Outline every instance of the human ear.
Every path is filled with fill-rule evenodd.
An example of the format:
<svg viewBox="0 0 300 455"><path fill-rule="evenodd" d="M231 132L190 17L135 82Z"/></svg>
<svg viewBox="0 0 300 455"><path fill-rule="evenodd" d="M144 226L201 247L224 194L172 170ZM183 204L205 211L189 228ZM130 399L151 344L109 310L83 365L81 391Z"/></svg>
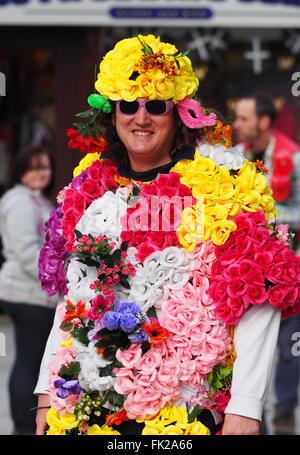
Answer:
<svg viewBox="0 0 300 455"><path fill-rule="evenodd" d="M264 115L259 118L259 127L261 131L265 131L269 129L271 125L271 121L269 116L268 115Z"/></svg>

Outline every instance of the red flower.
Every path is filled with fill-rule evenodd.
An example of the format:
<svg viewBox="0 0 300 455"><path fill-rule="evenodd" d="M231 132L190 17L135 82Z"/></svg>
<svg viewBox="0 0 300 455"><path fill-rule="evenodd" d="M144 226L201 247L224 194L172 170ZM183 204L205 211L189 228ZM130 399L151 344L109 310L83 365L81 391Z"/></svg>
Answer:
<svg viewBox="0 0 300 455"><path fill-rule="evenodd" d="M164 339L168 337L170 332L166 329L162 327L156 319L152 319L150 324L148 326L145 322L142 327L144 331L148 334L149 338L149 343L154 344L158 344L162 343Z"/></svg>
<svg viewBox="0 0 300 455"><path fill-rule="evenodd" d="M72 321L73 319L78 318L85 318L87 313L85 306L85 302L84 304L81 300L76 304L76 307L75 308L69 300L67 300L67 303L72 309L67 310L64 319L64 323L68 323Z"/></svg>
<svg viewBox="0 0 300 455"><path fill-rule="evenodd" d="M84 153L93 153L95 152L100 153L107 147L107 143L102 136L98 136L97 139L91 136L85 138L78 132L74 129L67 129L67 135L69 138L68 146L71 148L78 148Z"/></svg>
<svg viewBox="0 0 300 455"><path fill-rule="evenodd" d="M127 416L126 411L127 410L123 409L122 410L114 414L110 414L106 415L105 420L106 418L106 425L111 425L116 424L114 425L119 425L124 421L128 421L129 419Z"/></svg>

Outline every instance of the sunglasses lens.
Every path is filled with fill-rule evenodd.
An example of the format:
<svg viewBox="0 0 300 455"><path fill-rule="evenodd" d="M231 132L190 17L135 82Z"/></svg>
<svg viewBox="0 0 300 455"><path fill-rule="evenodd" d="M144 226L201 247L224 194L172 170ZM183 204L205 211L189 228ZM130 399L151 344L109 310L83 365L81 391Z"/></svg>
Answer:
<svg viewBox="0 0 300 455"><path fill-rule="evenodd" d="M167 108L166 103L164 100L151 100L146 102L146 108L148 113L152 115L161 115L165 113L166 113Z"/></svg>
<svg viewBox="0 0 300 455"><path fill-rule="evenodd" d="M121 100L119 104L119 108L121 113L129 115L135 114L138 111L139 107L139 103L136 101L129 102L127 101Z"/></svg>

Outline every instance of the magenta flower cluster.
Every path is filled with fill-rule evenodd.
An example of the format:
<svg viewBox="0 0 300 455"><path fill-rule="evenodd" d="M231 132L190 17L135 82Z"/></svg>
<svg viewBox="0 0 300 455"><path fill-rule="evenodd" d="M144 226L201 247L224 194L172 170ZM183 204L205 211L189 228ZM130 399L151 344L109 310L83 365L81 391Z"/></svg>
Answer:
<svg viewBox="0 0 300 455"><path fill-rule="evenodd" d="M38 264L39 268L39 277L42 287L48 293L49 297L61 292L62 296L67 294L67 286L66 269L65 265L69 255L65 248L66 241L61 233L61 224L63 216L61 205L59 205L56 209L51 212L49 220L45 224L44 232L46 232L45 241L40 252Z"/></svg>

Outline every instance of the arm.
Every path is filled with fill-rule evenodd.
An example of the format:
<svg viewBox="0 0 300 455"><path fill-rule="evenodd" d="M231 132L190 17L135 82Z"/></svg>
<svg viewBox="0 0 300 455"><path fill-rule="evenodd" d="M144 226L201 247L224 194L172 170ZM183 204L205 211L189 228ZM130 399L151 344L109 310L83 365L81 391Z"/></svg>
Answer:
<svg viewBox="0 0 300 455"><path fill-rule="evenodd" d="M6 239L6 243L25 272L35 279L37 279L38 273L38 261L40 250L42 246L42 241L39 233L38 232L38 220L36 210L28 195L19 195L15 197L10 205L4 212L3 217L4 235Z"/></svg>
<svg viewBox="0 0 300 455"><path fill-rule="evenodd" d="M40 435L44 434L46 426L46 416L49 409L46 407L50 407L50 401L48 393L49 370L48 366L51 359L53 355L55 355L60 345L64 340L60 331L59 332L60 321L57 309L56 310L53 326L49 335L41 364L39 377L34 393L39 396L38 402L38 406L36 418L36 434Z"/></svg>
<svg viewBox="0 0 300 455"><path fill-rule="evenodd" d="M244 314L235 329L234 343L237 356L233 369L233 375L231 393L231 398L225 411L225 421L223 430L223 434L258 434L259 428L259 422L262 416L263 402L266 390L270 380L276 347L281 315L282 313L267 303L266 304L254 306Z"/></svg>

